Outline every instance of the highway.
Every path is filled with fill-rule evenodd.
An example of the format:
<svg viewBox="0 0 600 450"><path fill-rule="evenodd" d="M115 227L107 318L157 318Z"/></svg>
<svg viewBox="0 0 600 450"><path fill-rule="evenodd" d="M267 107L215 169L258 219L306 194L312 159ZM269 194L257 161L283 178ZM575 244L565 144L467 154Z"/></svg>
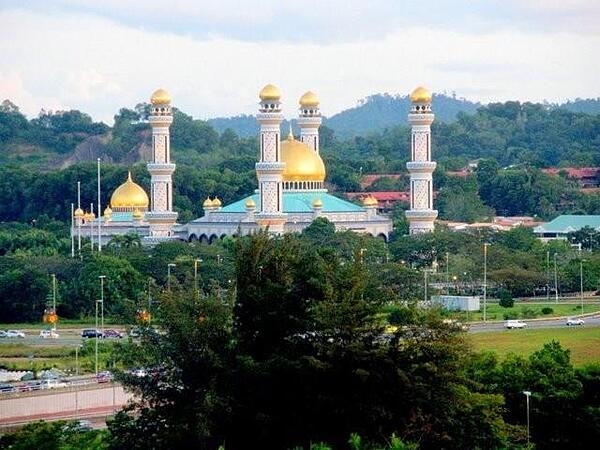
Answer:
<svg viewBox="0 0 600 450"><path fill-rule="evenodd" d="M562 317L563 318L537 319L520 319L527 324L527 329L558 328L564 328L579 327L577 326L566 326L566 318ZM479 322L469 324L469 332L474 333L505 330L504 326L505 321L488 321L487 323ZM585 324L580 326L587 327L600 327L600 313L594 313L589 315L584 315ZM514 332L518 333L519 329L515 329L511 330L506 330L508 332Z"/></svg>

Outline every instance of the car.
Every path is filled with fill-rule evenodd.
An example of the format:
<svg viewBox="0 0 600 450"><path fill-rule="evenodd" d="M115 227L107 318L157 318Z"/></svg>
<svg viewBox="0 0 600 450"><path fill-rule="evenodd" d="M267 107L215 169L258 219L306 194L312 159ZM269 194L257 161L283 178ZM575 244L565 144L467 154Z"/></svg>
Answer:
<svg viewBox="0 0 600 450"><path fill-rule="evenodd" d="M59 337L59 333L58 333L54 330L41 330L40 333L39 337L43 339L58 339Z"/></svg>
<svg viewBox="0 0 600 450"><path fill-rule="evenodd" d="M123 336L124 335L120 332L116 330L112 329L108 329L104 331L103 338L112 338L121 339Z"/></svg>
<svg viewBox="0 0 600 450"><path fill-rule="evenodd" d="M526 328L528 324L520 320L507 320L504 325L505 328L510 329L519 329Z"/></svg>
<svg viewBox="0 0 600 450"><path fill-rule="evenodd" d="M7 383L0 383L0 393L8 393L16 391L16 389L14 385Z"/></svg>
<svg viewBox="0 0 600 450"><path fill-rule="evenodd" d="M82 338L103 338L103 334L100 330L94 329L83 329L81 333Z"/></svg>
<svg viewBox="0 0 600 450"><path fill-rule="evenodd" d="M581 318L575 318L571 317L567 319L566 324L567 326L584 325L585 321Z"/></svg>
<svg viewBox="0 0 600 450"><path fill-rule="evenodd" d="M41 382L41 389L51 389L62 388L67 387L67 383L59 379L46 379Z"/></svg>
<svg viewBox="0 0 600 450"><path fill-rule="evenodd" d="M23 331L17 330L7 330L6 333L6 337L11 338L25 338L25 334Z"/></svg>
<svg viewBox="0 0 600 450"><path fill-rule="evenodd" d="M7 338L8 336L7 337L7 332L3 330L0 330L0 338Z"/></svg>
<svg viewBox="0 0 600 450"><path fill-rule="evenodd" d="M102 371L104 372L100 372L96 375L96 379L97 383L107 383L113 381L114 377L112 373L109 371Z"/></svg>
<svg viewBox="0 0 600 450"><path fill-rule="evenodd" d="M139 338L141 335L141 331L139 327L132 327L130 331L129 332L129 336L133 338Z"/></svg>

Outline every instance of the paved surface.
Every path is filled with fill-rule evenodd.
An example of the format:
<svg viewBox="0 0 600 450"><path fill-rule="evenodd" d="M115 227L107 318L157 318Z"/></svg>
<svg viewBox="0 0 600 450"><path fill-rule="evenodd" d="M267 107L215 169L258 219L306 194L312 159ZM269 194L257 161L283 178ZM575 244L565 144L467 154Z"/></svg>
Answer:
<svg viewBox="0 0 600 450"><path fill-rule="evenodd" d="M563 328L580 327L578 326L567 326L566 323L567 317L562 318L542 319L520 319L527 324L527 329L552 328ZM477 323L471 323L469 331L473 333L504 330L505 329L504 325L505 321L490 321L486 323L479 322ZM582 316L586 323L582 327L600 327L600 313L597 312L587 315ZM518 328L513 330L507 330L507 331L519 332ZM580 316L572 316L576 318Z"/></svg>

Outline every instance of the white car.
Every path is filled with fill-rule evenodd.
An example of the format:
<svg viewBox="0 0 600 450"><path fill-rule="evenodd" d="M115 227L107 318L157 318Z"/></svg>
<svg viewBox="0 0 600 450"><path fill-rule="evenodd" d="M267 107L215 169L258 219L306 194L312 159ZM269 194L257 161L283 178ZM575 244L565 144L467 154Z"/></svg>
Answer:
<svg viewBox="0 0 600 450"><path fill-rule="evenodd" d="M520 320L507 320L505 323L504 327L508 329L517 329L526 328L528 324Z"/></svg>
<svg viewBox="0 0 600 450"><path fill-rule="evenodd" d="M568 318L566 322L566 324L567 326L584 325L585 321L581 318Z"/></svg>
<svg viewBox="0 0 600 450"><path fill-rule="evenodd" d="M40 333L39 337L43 339L58 339L59 337L59 333L58 333L54 330L41 330Z"/></svg>
<svg viewBox="0 0 600 450"><path fill-rule="evenodd" d="M9 338L25 338L25 334L23 331L17 330L7 330L6 333L6 337Z"/></svg>

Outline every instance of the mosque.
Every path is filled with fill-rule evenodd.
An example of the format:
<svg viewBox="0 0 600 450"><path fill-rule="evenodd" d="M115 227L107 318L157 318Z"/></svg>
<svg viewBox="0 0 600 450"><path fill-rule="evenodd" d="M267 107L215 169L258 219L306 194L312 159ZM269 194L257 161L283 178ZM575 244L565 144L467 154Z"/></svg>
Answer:
<svg viewBox="0 0 600 450"><path fill-rule="evenodd" d="M138 234L146 246L169 240L212 242L227 236L247 235L266 228L272 234L300 232L321 216L333 223L338 231L349 230L379 237L387 241L393 228L391 218L378 213L378 202L373 196L366 196L360 205L343 200L330 194L324 186L326 168L320 155L319 130L322 121L319 98L312 92L308 91L300 97L298 123L301 134L297 140L290 131L285 139L281 139L281 93L275 85L268 84L259 93L259 108L257 116L260 144L259 158L255 165L258 185L254 194L225 206L218 198L203 200L204 215L186 224L176 224L177 213L173 211L172 176L177 166L171 162L169 127L173 120L170 94L162 88L152 93L149 120L152 130L152 161L147 164L151 179L150 197L128 174L128 179L113 192L108 206L100 217L94 216L93 205L88 213L83 210L79 200L73 215L71 231L74 252L75 240L80 250L82 237L87 237L100 249L116 235L124 235L131 232ZM410 221L410 234L432 231L437 212L432 209L432 175L436 163L431 161L430 125L434 117L431 108L431 94L422 86L411 93L412 108L408 118L412 126L411 160L407 165L410 174L411 196L411 209L405 213Z"/></svg>

